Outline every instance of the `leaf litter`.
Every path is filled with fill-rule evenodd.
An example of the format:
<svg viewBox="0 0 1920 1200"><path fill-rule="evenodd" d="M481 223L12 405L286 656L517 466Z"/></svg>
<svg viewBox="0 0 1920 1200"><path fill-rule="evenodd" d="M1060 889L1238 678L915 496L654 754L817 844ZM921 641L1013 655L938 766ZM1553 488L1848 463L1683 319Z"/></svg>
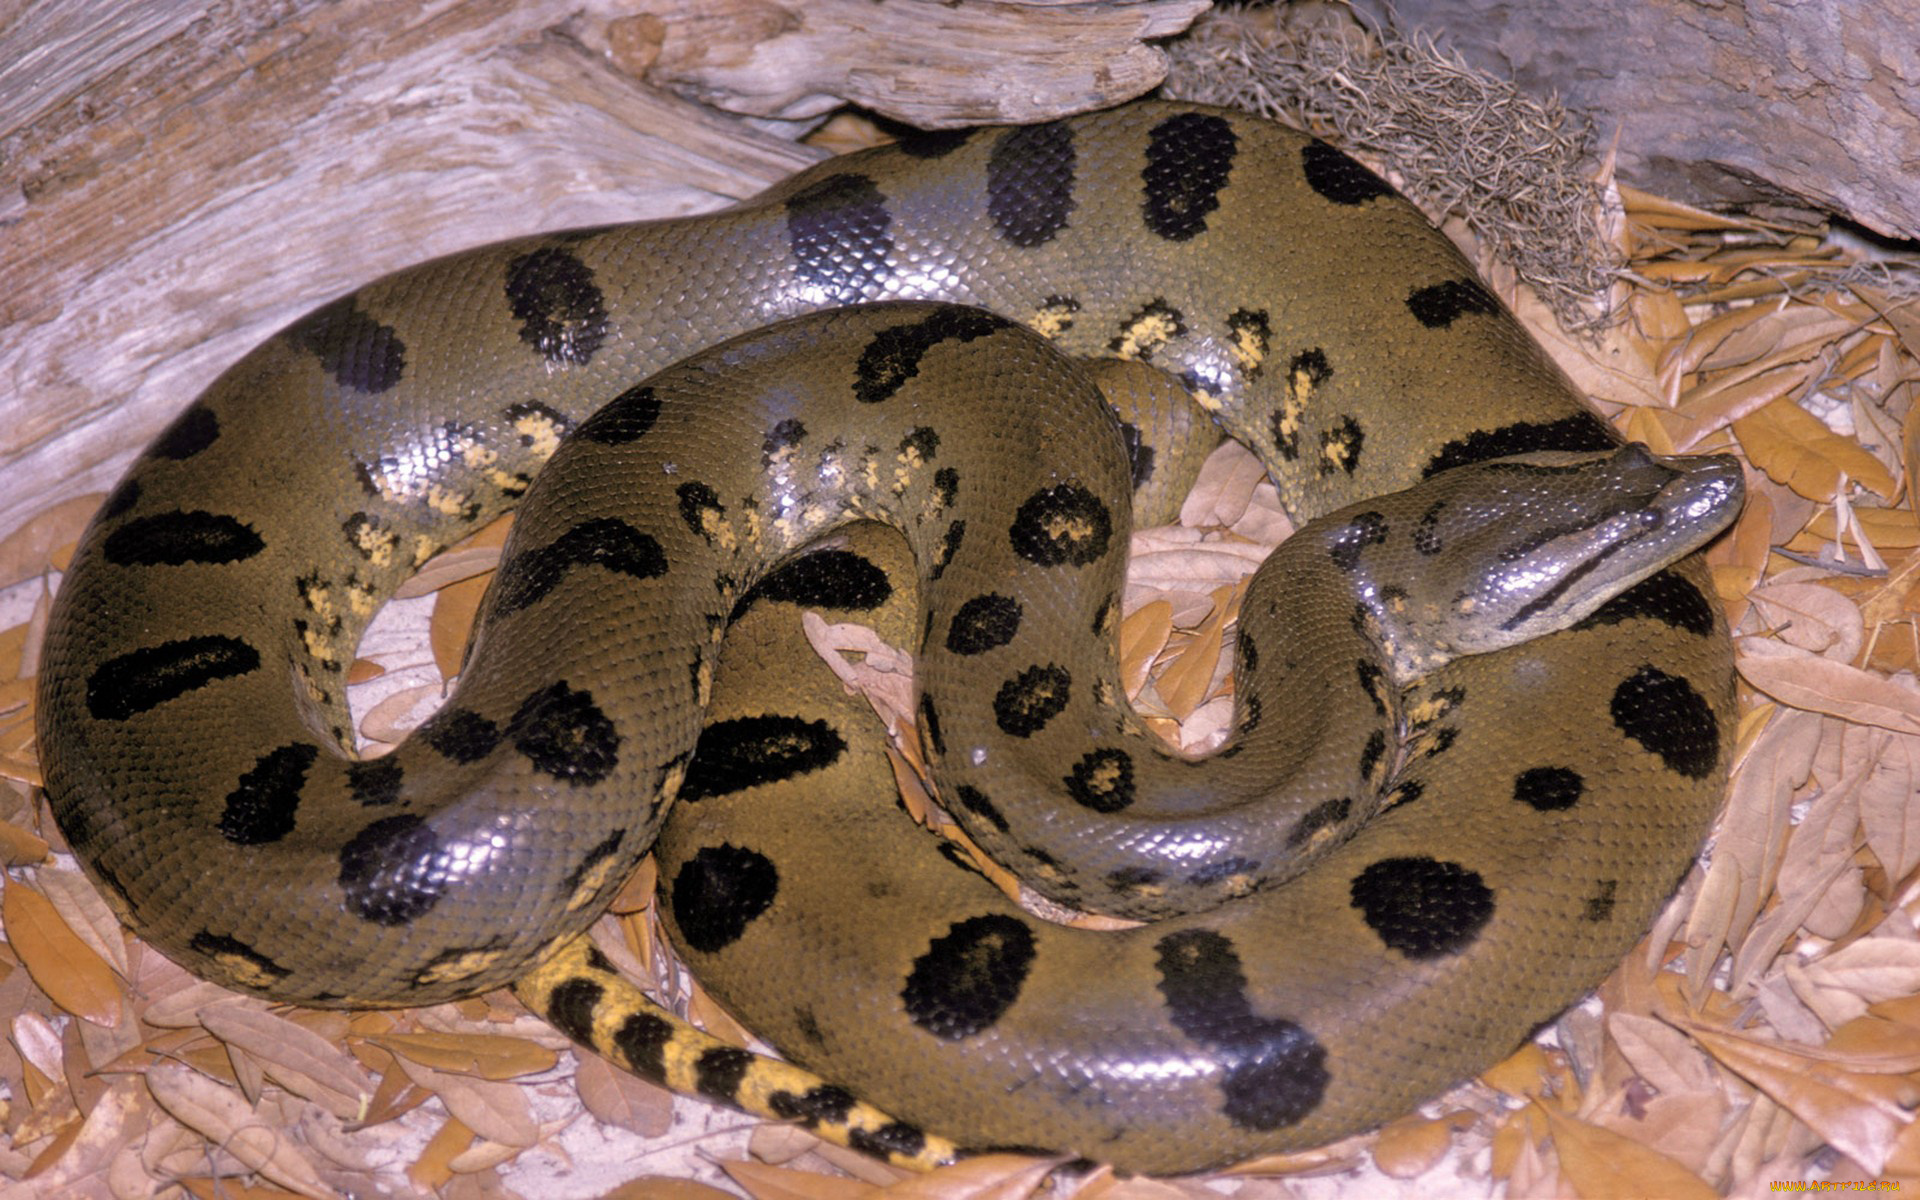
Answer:
<svg viewBox="0 0 1920 1200"><path fill-rule="evenodd" d="M1652 933L1592 998L1486 1075L1370 1136L1192 1181L1119 1180L1106 1171L1049 1180L1047 1161L986 1158L910 1179L786 1128L722 1112L709 1131L685 1133L680 1114L701 1107L580 1055L504 993L422 1010L348 1014L275 1007L198 982L127 935L76 871L36 792L30 685L45 606L0 636L0 848L10 867L0 898L0 1009L9 1019L0 1068L6 1091L0 1172L25 1195L517 1195L515 1165L534 1153L566 1160L568 1130L620 1133L681 1155L629 1155L633 1178L599 1195L847 1198L885 1193L971 1200L1047 1193L1110 1197L1429 1194L1440 1186L1521 1197L1751 1194L1775 1179L1920 1178L1920 805L1920 521L1909 477L1920 455L1913 404L1920 368L1920 269L1836 237L1700 210L1602 179L1600 217L1622 270L1582 335L1566 335L1498 262L1482 268L1621 432L1663 451L1738 453L1748 464L1752 503L1708 561L1737 634L1742 730L1728 804L1701 859ZM1220 736L1230 711L1233 604L1285 523L1249 455L1228 446L1209 463L1176 525L1138 533L1121 631L1124 676L1148 722L1177 745L1201 748ZM416 579L410 632L382 650L370 634L355 696L368 746L390 745L438 702L498 545L498 531ZM632 884L593 934L614 961L737 1044L754 1045L675 965L650 920L651 884ZM808 633L843 674L868 686L897 736L911 727L906 655L817 620ZM96 499L56 506L0 540L8 580L55 578ZM928 796L907 735L896 770ZM1564 314L1571 292L1549 289Z"/></svg>

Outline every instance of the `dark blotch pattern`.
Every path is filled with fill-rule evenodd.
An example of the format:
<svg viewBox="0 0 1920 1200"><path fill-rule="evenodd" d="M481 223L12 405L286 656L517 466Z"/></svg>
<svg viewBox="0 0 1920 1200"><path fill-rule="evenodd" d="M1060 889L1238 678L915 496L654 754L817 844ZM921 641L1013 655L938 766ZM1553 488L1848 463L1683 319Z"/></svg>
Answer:
<svg viewBox="0 0 1920 1200"><path fill-rule="evenodd" d="M916 1157L925 1149L925 1133L915 1126L899 1121L891 1121L874 1130L855 1129L848 1132L848 1144L850 1148L877 1159L888 1160L892 1154L908 1159Z"/></svg>
<svg viewBox="0 0 1920 1200"><path fill-rule="evenodd" d="M1332 559L1341 570L1350 572L1356 568L1362 553L1367 546L1382 544L1387 540L1389 527L1384 517L1376 512L1368 511L1356 515L1333 537L1329 552Z"/></svg>
<svg viewBox="0 0 1920 1200"><path fill-rule="evenodd" d="M937 159L947 155L967 144L975 130L969 129L947 129L926 131L916 130L896 143L898 150L910 157L918 159Z"/></svg>
<svg viewBox="0 0 1920 1200"><path fill-rule="evenodd" d="M938 581L942 576L946 568L953 560L963 541L966 530L966 523L964 519L956 519L949 524L935 553L935 559L929 573L929 581Z"/></svg>
<svg viewBox="0 0 1920 1200"><path fill-rule="evenodd" d="M1352 802L1347 797L1323 802L1303 816L1288 834L1287 845L1291 848L1305 844L1321 831L1338 827L1347 820L1351 812Z"/></svg>
<svg viewBox="0 0 1920 1200"><path fill-rule="evenodd" d="M1538 811L1562 811L1574 807L1584 793L1584 780L1578 772L1566 767L1534 767L1521 772L1516 776L1513 791L1514 799Z"/></svg>
<svg viewBox="0 0 1920 1200"><path fill-rule="evenodd" d="M1182 336L1187 332L1184 313L1161 298L1154 298L1121 322L1120 331L1109 341L1108 350L1115 355L1146 363L1152 361L1153 352L1160 344ZM1142 338L1141 330L1151 330L1151 337ZM1194 385L1183 378L1183 384L1193 390Z"/></svg>
<svg viewBox="0 0 1920 1200"><path fill-rule="evenodd" d="M87 682L86 701L89 713L97 720L123 720L195 691L215 681L247 674L260 666L259 652L242 640L222 635L209 635L171 641L135 650L106 661L93 671Z"/></svg>
<svg viewBox="0 0 1920 1200"><path fill-rule="evenodd" d="M674 1027L663 1017L650 1013L635 1013L625 1019L612 1040L631 1069L658 1083L665 1083L664 1050L674 1037Z"/></svg>
<svg viewBox="0 0 1920 1200"><path fill-rule="evenodd" d="M676 491L680 516L690 531L710 544L714 541L714 529L723 524L726 514L717 494L712 487L703 482L691 481L679 485Z"/></svg>
<svg viewBox="0 0 1920 1200"><path fill-rule="evenodd" d="M874 562L850 550L822 550L788 561L764 577L739 599L728 619L737 621L753 603L763 600L815 608L869 611L885 603L892 595L892 583Z"/></svg>
<svg viewBox="0 0 1920 1200"><path fill-rule="evenodd" d="M936 310L922 320L881 329L864 349L855 367L854 396L860 402L870 404L881 403L894 395L907 381L917 376L923 359L935 346L947 341L969 342L1008 327L1010 323L1002 317L977 309L947 305Z"/></svg>
<svg viewBox="0 0 1920 1200"><path fill-rule="evenodd" d="M246 943L227 935L219 935L203 930L193 936L189 943L189 949L209 957L242 959L258 972L281 980L293 973Z"/></svg>
<svg viewBox="0 0 1920 1200"><path fill-rule="evenodd" d="M769 460L784 450L796 447L805 440L807 433L804 423L796 418L786 418L775 424L763 440L762 450L765 457Z"/></svg>
<svg viewBox="0 0 1920 1200"><path fill-rule="evenodd" d="M1360 463L1365 437L1364 431L1355 418L1349 415L1342 417L1321 435L1322 453L1319 469L1321 474L1331 474L1338 470L1350 475L1354 474Z"/></svg>
<svg viewBox="0 0 1920 1200"><path fill-rule="evenodd" d="M1100 559L1108 550L1113 530L1109 509L1090 490L1076 483L1063 483L1039 490L1022 503L1008 532L1013 550L1021 557L1045 568L1061 565L1083 566Z"/></svg>
<svg viewBox="0 0 1920 1200"><path fill-rule="evenodd" d="M567 980L556 986L548 996L543 1013L559 1032L578 1043L589 1043L592 1039L594 1011L604 998L605 990L601 984L588 979L576 977Z"/></svg>
<svg viewBox="0 0 1920 1200"><path fill-rule="evenodd" d="M1393 196L1392 188L1371 171L1337 148L1316 139L1302 148L1302 168L1307 184L1331 203L1349 206L1359 205L1376 198Z"/></svg>
<svg viewBox="0 0 1920 1200"><path fill-rule="evenodd" d="M1105 814L1117 813L1131 806L1135 799L1134 765L1131 758L1125 751L1115 748L1105 748L1086 753L1062 780L1070 796L1080 805L1093 811Z"/></svg>
<svg viewBox="0 0 1920 1200"><path fill-rule="evenodd" d="M1494 895L1478 874L1455 863L1424 857L1404 857L1379 860L1365 869L1351 881L1351 902L1384 944L1414 960L1428 960L1456 954L1471 944L1494 914Z"/></svg>
<svg viewBox="0 0 1920 1200"><path fill-rule="evenodd" d="M506 735L536 769L553 778L577 786L588 786L605 780L617 766L620 738L611 721L601 711L588 690L576 690L562 680L529 694L507 723Z"/></svg>
<svg viewBox="0 0 1920 1200"><path fill-rule="evenodd" d="M347 780L354 799L364 807L375 807L388 805L398 801L404 776L401 764L395 757L389 756L382 758L350 763L347 768Z"/></svg>
<svg viewBox="0 0 1920 1200"><path fill-rule="evenodd" d="M946 640L947 649L957 655L976 655L1009 644L1019 632L1023 609L1016 598L998 593L987 593L972 598L961 605L952 619Z"/></svg>
<svg viewBox="0 0 1920 1200"><path fill-rule="evenodd" d="M1655 620L1697 636L1709 636L1715 628L1714 609L1696 586L1670 569L1656 573L1615 597L1575 626L1580 629L1610 625L1641 618Z"/></svg>
<svg viewBox="0 0 1920 1200"><path fill-rule="evenodd" d="M900 996L912 1023L945 1041L959 1041L992 1027L1016 1001L1036 955L1034 933L1023 921L1008 915L982 915L957 921L916 959Z"/></svg>
<svg viewBox="0 0 1920 1200"><path fill-rule="evenodd" d="M356 298L350 295L320 308L288 328L285 335L291 343L317 358L321 366L342 387L368 394L381 393L397 385L405 374L406 348L394 329L357 310Z"/></svg>
<svg viewBox="0 0 1920 1200"><path fill-rule="evenodd" d="M172 460L183 460L201 453L216 441L220 433L220 423L215 413L203 404L197 402L184 411L154 442L147 451L150 456Z"/></svg>
<svg viewBox="0 0 1920 1200"><path fill-rule="evenodd" d="M1422 478L1429 478L1445 470L1488 460L1546 450L1587 451L1605 451L1618 447L1618 439L1598 417L1582 411L1551 422L1518 422L1491 431L1479 430L1443 445L1422 470Z"/></svg>
<svg viewBox="0 0 1920 1200"><path fill-rule="evenodd" d="M350 910L371 923L389 927L407 924L434 907L449 882L449 864L438 835L417 816L402 813L370 823L340 850L338 882Z"/></svg>
<svg viewBox="0 0 1920 1200"><path fill-rule="evenodd" d="M247 560L263 550L265 544L253 527L231 516L200 511L171 511L129 521L106 538L103 549L108 562L123 566L177 566L187 564L224 564Z"/></svg>
<svg viewBox="0 0 1920 1200"><path fill-rule="evenodd" d="M757 1058L751 1051L734 1047L716 1047L704 1051L695 1062L695 1088L697 1092L721 1101L734 1102L741 1083Z"/></svg>
<svg viewBox="0 0 1920 1200"><path fill-rule="evenodd" d="M1446 281L1414 290L1407 299L1407 306L1418 321L1427 328L1445 328L1464 315L1470 314L1493 315L1500 311L1498 302L1478 281L1468 279Z"/></svg>
<svg viewBox="0 0 1920 1200"><path fill-rule="evenodd" d="M1668 769L1695 780L1706 779L1714 773L1719 761L1719 725L1708 702L1686 680L1646 664L1618 685L1611 700L1610 711L1617 728L1650 752L1660 757Z"/></svg>
<svg viewBox="0 0 1920 1200"><path fill-rule="evenodd" d="M1138 425L1130 422L1122 422L1120 428L1131 466L1130 479L1132 488L1137 491L1152 479L1156 456L1155 448L1144 441Z"/></svg>
<svg viewBox="0 0 1920 1200"><path fill-rule="evenodd" d="M571 251L557 246L550 246L514 258L507 267L506 294L512 314L520 322L519 339L537 350L548 362L584 365L590 361L609 333L610 323L603 293L595 281L594 272Z"/></svg>
<svg viewBox="0 0 1920 1200"><path fill-rule="evenodd" d="M1070 698L1071 676L1065 668L1051 664L1029 668L1002 684L993 700L997 726L1011 736L1026 738L1038 732L1068 705Z"/></svg>
<svg viewBox="0 0 1920 1200"><path fill-rule="evenodd" d="M1386 701L1388 693L1385 683L1384 670L1376 663L1367 659L1356 659L1356 676L1362 691L1372 702L1376 715L1383 717L1387 715Z"/></svg>
<svg viewBox="0 0 1920 1200"><path fill-rule="evenodd" d="M799 1095L784 1091L775 1091L768 1096L768 1104L775 1114L783 1119L796 1121L806 1128L812 1128L823 1122L834 1125L842 1123L856 1102L856 1097L844 1088L823 1084L811 1088Z"/></svg>
<svg viewBox="0 0 1920 1200"><path fill-rule="evenodd" d="M1164 120L1150 132L1143 178L1143 217L1149 230L1170 241L1187 241L1205 230L1207 217L1218 208L1222 191L1227 185L1237 150L1237 136L1226 118L1203 113L1181 113Z"/></svg>
<svg viewBox="0 0 1920 1200"><path fill-rule="evenodd" d="M927 746L935 756L944 756L947 749L941 731L937 710L930 695L922 694L918 706L918 728Z"/></svg>
<svg viewBox="0 0 1920 1200"><path fill-rule="evenodd" d="M834 173L815 180L786 199L786 214L789 245L800 279L824 289L826 303L847 304L857 302L888 276L887 259L892 250L888 204L870 177L851 173Z"/></svg>
<svg viewBox="0 0 1920 1200"><path fill-rule="evenodd" d="M417 736L437 753L453 762L465 764L480 760L492 752L499 743L502 734L496 724L472 710L451 707L441 709L417 729Z"/></svg>
<svg viewBox="0 0 1920 1200"><path fill-rule="evenodd" d="M1618 879L1600 880L1594 893L1588 897L1583 908L1582 919L1594 923L1602 923L1610 920L1615 907L1618 888Z"/></svg>
<svg viewBox="0 0 1920 1200"><path fill-rule="evenodd" d="M962 809L978 817L1000 832L1005 833L1010 829L1010 824L995 804L979 789L966 785L958 785L954 791L955 800Z"/></svg>
<svg viewBox="0 0 1920 1200"><path fill-rule="evenodd" d="M1188 882L1196 886L1204 887L1211 886L1236 875L1250 875L1260 869L1262 863L1245 857L1233 856L1206 864L1188 876Z"/></svg>
<svg viewBox="0 0 1920 1200"><path fill-rule="evenodd" d="M1296 1022L1254 1013L1242 964L1232 940L1213 930L1194 929L1167 935L1156 943L1159 989L1173 1024L1186 1036L1217 1053L1226 1069L1220 1081L1223 1114L1237 1127L1260 1131L1276 1130L1298 1122L1318 1108L1331 1079L1324 1047Z"/></svg>
<svg viewBox="0 0 1920 1200"><path fill-rule="evenodd" d="M1253 365L1245 370L1245 376L1248 381L1259 379L1264 372L1264 364L1270 349L1272 331L1270 316L1267 310L1241 308L1229 314L1227 324L1243 354L1249 355Z"/></svg>
<svg viewBox="0 0 1920 1200"><path fill-rule="evenodd" d="M793 778L830 766L846 751L846 742L828 722L783 715L760 715L713 722L702 730L679 797L688 802Z"/></svg>
<svg viewBox="0 0 1920 1200"><path fill-rule="evenodd" d="M937 455L940 439L937 431L932 426L915 426L902 439L899 446L902 455L913 455L924 461L932 461Z"/></svg>
<svg viewBox="0 0 1920 1200"><path fill-rule="evenodd" d="M628 389L591 416L573 434L597 445L624 445L634 442L651 431L658 419L661 405L652 386L637 385Z"/></svg>
<svg viewBox="0 0 1920 1200"><path fill-rule="evenodd" d="M1045 244L1065 228L1075 205L1073 190L1077 169L1072 129L1061 121L1046 124L1012 128L999 136L990 152L987 165L988 211L1000 236L1015 246L1030 247Z"/></svg>
<svg viewBox="0 0 1920 1200"><path fill-rule="evenodd" d="M1369 736L1363 747L1362 753L1358 766L1359 777L1364 780L1372 781L1384 758L1387 746L1387 739L1384 731L1376 729Z"/></svg>
<svg viewBox="0 0 1920 1200"><path fill-rule="evenodd" d="M726 843L702 848L683 864L674 877L671 892L671 909L685 947L701 953L714 953L734 943L744 934L748 926L771 906L779 888L779 872L771 860L755 850Z"/></svg>
<svg viewBox="0 0 1920 1200"><path fill-rule="evenodd" d="M1434 502L1419 518L1412 536L1412 544L1419 554L1430 557L1441 553L1444 548L1444 539L1439 530L1439 520L1449 502L1445 499Z"/></svg>
<svg viewBox="0 0 1920 1200"><path fill-rule="evenodd" d="M318 754L317 745L294 743L279 747L257 758L255 766L241 776L235 789L227 796L218 828L225 839L238 845L263 845L278 841L292 832L307 774Z"/></svg>
<svg viewBox="0 0 1920 1200"><path fill-rule="evenodd" d="M664 575L668 568L666 556L655 538L614 517L602 517L581 522L541 548L522 550L502 566L494 588L494 612L502 616L517 612L545 598L575 566L592 565L639 581Z"/></svg>
<svg viewBox="0 0 1920 1200"><path fill-rule="evenodd" d="M127 478L122 480L110 494L100 511L99 520L103 522L111 522L129 511L139 502L142 492L139 482L133 478Z"/></svg>

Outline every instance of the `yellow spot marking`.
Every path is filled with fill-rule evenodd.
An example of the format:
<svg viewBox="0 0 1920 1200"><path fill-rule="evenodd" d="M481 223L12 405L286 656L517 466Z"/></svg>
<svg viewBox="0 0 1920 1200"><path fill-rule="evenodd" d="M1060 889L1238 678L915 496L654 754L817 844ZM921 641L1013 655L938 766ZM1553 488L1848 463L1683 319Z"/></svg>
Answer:
<svg viewBox="0 0 1920 1200"><path fill-rule="evenodd" d="M432 557L437 547L433 539L426 534L415 534L412 557L414 566L418 567Z"/></svg>
<svg viewBox="0 0 1920 1200"><path fill-rule="evenodd" d="M322 622L331 623L335 618L329 587L326 583L311 583L303 586L303 598L307 606Z"/></svg>
<svg viewBox="0 0 1920 1200"><path fill-rule="evenodd" d="M758 509L747 509L745 518L747 538L749 545L757 546L762 543L764 535L764 519Z"/></svg>
<svg viewBox="0 0 1920 1200"><path fill-rule="evenodd" d="M570 913L592 902L606 884L610 876L619 863L617 856L609 855L590 868L568 900L567 908Z"/></svg>
<svg viewBox="0 0 1920 1200"><path fill-rule="evenodd" d="M316 661L329 667L337 667L338 663L334 656L331 640L319 629L310 626L302 632L303 641L308 654Z"/></svg>
<svg viewBox="0 0 1920 1200"><path fill-rule="evenodd" d="M392 564L394 552L398 544L398 537L393 533L377 529L369 523L357 525L352 536L356 547L374 566L385 567Z"/></svg>
<svg viewBox="0 0 1920 1200"><path fill-rule="evenodd" d="M560 427L550 415L538 412L526 412L515 418L513 428L527 444L530 452L539 462L550 458L557 449L562 437Z"/></svg>
<svg viewBox="0 0 1920 1200"><path fill-rule="evenodd" d="M373 587L361 584L351 584L347 591L349 609L357 616L369 616L377 609L377 597Z"/></svg>
<svg viewBox="0 0 1920 1200"><path fill-rule="evenodd" d="M1194 403L1205 411L1211 414L1219 413L1223 407L1223 403L1220 398L1209 392L1198 388L1193 388L1188 391Z"/></svg>
<svg viewBox="0 0 1920 1200"><path fill-rule="evenodd" d="M1084 541L1093 537L1096 531L1094 525L1086 517L1072 514L1052 514L1043 523L1043 527L1048 537L1057 540Z"/></svg>
<svg viewBox="0 0 1920 1200"><path fill-rule="evenodd" d="M1054 303L1038 307L1026 322L1030 328L1045 338L1052 340L1061 336L1073 325L1076 311L1074 306L1066 303Z"/></svg>
<svg viewBox="0 0 1920 1200"><path fill-rule="evenodd" d="M1252 373L1262 365L1266 352L1264 341L1256 328L1249 325L1235 328L1233 341L1229 347L1232 358L1243 372Z"/></svg>
<svg viewBox="0 0 1920 1200"><path fill-rule="evenodd" d="M435 963L417 977L417 982L424 985L466 980L487 971L500 961L503 952L498 950L475 950Z"/></svg>
<svg viewBox="0 0 1920 1200"><path fill-rule="evenodd" d="M451 489L439 484L429 486L426 498L429 507L442 515L453 517L463 517L472 505L471 493Z"/></svg>
<svg viewBox="0 0 1920 1200"><path fill-rule="evenodd" d="M671 766L663 779L659 789L658 802L664 804L671 802L677 795L684 782L687 771L686 765L682 763Z"/></svg>
<svg viewBox="0 0 1920 1200"><path fill-rule="evenodd" d="M711 544L724 551L731 552L736 551L738 543L736 536L731 526L720 512L712 508L702 508L700 514L702 531Z"/></svg>
<svg viewBox="0 0 1920 1200"><path fill-rule="evenodd" d="M1255 880L1252 876L1243 872L1228 876L1219 881L1222 895L1231 898L1240 898L1253 893ZM1330 839L1333 835L1332 830L1322 828L1309 837L1307 844L1308 848Z"/></svg>
<svg viewBox="0 0 1920 1200"><path fill-rule="evenodd" d="M258 963L242 955L230 953L219 953L212 956L227 977L241 986L265 989L271 987L279 981L277 977Z"/></svg>
<svg viewBox="0 0 1920 1200"><path fill-rule="evenodd" d="M1118 357L1125 360L1137 360L1170 340L1176 332L1176 325L1171 315L1163 312L1151 312L1138 319L1122 333L1116 353Z"/></svg>
<svg viewBox="0 0 1920 1200"><path fill-rule="evenodd" d="M1347 469L1355 449L1350 439L1345 437L1339 437L1329 441L1323 445L1323 457L1334 467L1343 471Z"/></svg>
<svg viewBox="0 0 1920 1200"><path fill-rule="evenodd" d="M499 454L496 450L477 440L464 438L455 448L465 467L476 470L492 466L498 462Z"/></svg>
<svg viewBox="0 0 1920 1200"><path fill-rule="evenodd" d="M711 689L713 680L713 668L708 658L702 656L698 664L696 675L697 703L703 707L710 702Z"/></svg>
<svg viewBox="0 0 1920 1200"><path fill-rule="evenodd" d="M1086 785L1091 792L1102 796L1110 794L1121 780L1121 772L1118 764L1110 761L1104 761L1086 779Z"/></svg>
<svg viewBox="0 0 1920 1200"><path fill-rule="evenodd" d="M1407 715L1409 724L1416 727L1428 725L1442 718L1452 711L1454 705L1449 698L1442 696L1434 696L1422 700L1410 708Z"/></svg>

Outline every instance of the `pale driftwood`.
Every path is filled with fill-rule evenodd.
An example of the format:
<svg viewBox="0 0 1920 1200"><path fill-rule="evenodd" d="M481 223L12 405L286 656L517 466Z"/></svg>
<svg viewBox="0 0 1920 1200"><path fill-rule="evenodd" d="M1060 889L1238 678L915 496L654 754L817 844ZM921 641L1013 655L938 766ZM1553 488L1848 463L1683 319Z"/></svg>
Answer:
<svg viewBox="0 0 1920 1200"><path fill-rule="evenodd" d="M1511 76L1528 92L1558 92L1570 107L1595 116L1606 139L1619 133L1620 177L1660 193L1704 203L1799 204L1832 212L1893 238L1920 238L1920 67L1915 10L1911 4L1824 0L1789 3L1724 3L1719 0L1498 0L1393 0L1402 26L1437 34L1474 64ZM1381 13L1385 0L1359 0L1360 7Z"/></svg>
<svg viewBox="0 0 1920 1200"><path fill-rule="evenodd" d="M1142 42L1176 35L1210 7L1210 0L972 0L956 3L877 3L873 0L652 0L645 15L614 24L611 51L650 82L738 113L777 118L813 118L849 100L913 125L934 129L995 122L1024 123L1106 106L1154 88L1167 73L1165 56Z"/></svg>
<svg viewBox="0 0 1920 1200"><path fill-rule="evenodd" d="M845 96L936 125L996 117L1038 118L1122 100L1157 83L1163 64L1137 40L1178 31L1206 0L894 0L792 0L791 12L770 1L683 0L685 15L656 3L643 18L618 0L457 0L428 7L371 0L253 0L237 4L105 5L96 0L41 0L0 21L0 474L0 533L60 500L110 486L131 456L224 367L278 326L329 298L399 266L474 244L540 230L699 211L751 193L822 155L643 84L632 68L751 110L774 92L816 99ZM1018 72L1000 70L991 55L1024 53ZM680 21L699 24L695 40L681 37Z"/></svg>

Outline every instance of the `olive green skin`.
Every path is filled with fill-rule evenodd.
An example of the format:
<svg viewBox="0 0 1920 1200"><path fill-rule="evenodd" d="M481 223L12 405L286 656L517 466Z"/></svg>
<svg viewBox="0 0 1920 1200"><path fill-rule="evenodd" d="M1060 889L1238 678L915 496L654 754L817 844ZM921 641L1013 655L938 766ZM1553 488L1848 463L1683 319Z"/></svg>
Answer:
<svg viewBox="0 0 1920 1200"><path fill-rule="evenodd" d="M210 979L289 1001L327 1005L423 1004L514 981L565 1029L665 1075L677 1034L637 1055L615 1035L634 1012L579 971L528 970L586 927L648 847L690 777L700 798L664 874L670 919L696 970L740 980L719 993L803 1062L825 1066L904 1119L980 1143L1038 1144L1149 1171L1185 1171L1365 1129L1489 1063L1606 974L1684 872L1721 797L1733 719L1729 644L1697 563L1636 565L1550 636L1408 675L1398 634L1355 614L1352 554L1424 555L1421 524L1437 499L1383 500L1451 468L1515 454L1606 451L1615 441L1443 238L1372 175L1318 141L1241 114L1149 103L1032 129L984 131L836 159L724 214L538 238L476 250L392 275L300 321L228 371L134 466L83 541L51 617L38 706L46 788L69 842L125 920L162 951ZM1086 375L1054 350L1162 367L1265 461L1296 519L1317 518L1332 581L1283 606L1311 617L1303 644L1379 648L1379 664L1263 693L1278 646L1240 667L1263 703L1259 737L1241 713L1240 752L1196 767L1156 749L1119 698L1110 647L1134 461ZM838 691L788 639L748 688L714 695L714 657L735 605L780 559L845 522L873 518L906 532L930 608L906 639L921 652L922 737L951 806L987 848L1034 867L1041 890L1090 908L1142 916L1197 902L1203 914L1096 942L1003 909L945 855L837 824L835 804L892 785L875 734L845 735ZM536 476L453 697L386 759L353 760L343 675L366 619L425 558L518 502ZM699 853L749 838L779 881L755 913L681 918ZM804 804L749 836L707 826L719 799L776 788ZM772 715L794 721L781 754L745 738L695 756L704 723ZM804 311L903 298L990 309L877 308L750 332ZM694 1086L745 1102L752 1068L716 1061ZM698 882L765 889L763 871L709 855ZM564 455L603 467L550 480L539 470L569 432ZM1006 591L1022 608L1014 634L994 612L965 606ZM848 883L869 860L889 884L851 904ZM1238 801L1278 790L1279 816L1249 814ZM786 1113L832 1128L837 1114L789 1101Z"/></svg>

